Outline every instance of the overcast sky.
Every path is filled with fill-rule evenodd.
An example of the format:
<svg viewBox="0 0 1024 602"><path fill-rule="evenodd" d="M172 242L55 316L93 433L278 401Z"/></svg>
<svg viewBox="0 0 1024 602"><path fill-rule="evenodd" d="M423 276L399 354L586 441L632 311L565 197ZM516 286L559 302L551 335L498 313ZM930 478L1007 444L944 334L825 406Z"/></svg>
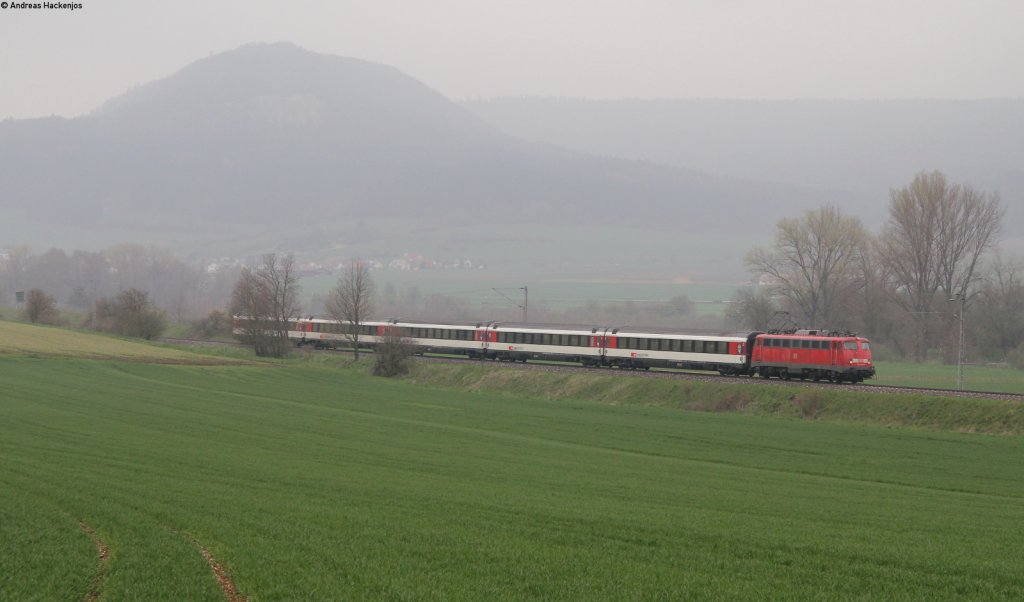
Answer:
<svg viewBox="0 0 1024 602"><path fill-rule="evenodd" d="M0 118L82 114L131 87L170 75L194 60L251 42L289 41L313 51L354 57L392 65L456 100L513 95L563 96L596 98L1024 98L1024 0L362 0L228 0L203 3L166 0L76 0L84 4L78 11L0 8Z"/></svg>

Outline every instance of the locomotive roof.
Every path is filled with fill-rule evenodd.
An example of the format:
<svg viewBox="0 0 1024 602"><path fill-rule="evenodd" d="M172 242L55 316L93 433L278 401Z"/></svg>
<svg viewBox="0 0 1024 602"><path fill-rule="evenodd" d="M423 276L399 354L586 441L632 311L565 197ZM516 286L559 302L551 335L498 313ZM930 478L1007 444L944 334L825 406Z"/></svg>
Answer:
<svg viewBox="0 0 1024 602"><path fill-rule="evenodd" d="M826 332L813 334L803 333L764 333L760 336L781 338L804 339L820 339L824 338L835 339L849 339L868 340L854 333Z"/></svg>

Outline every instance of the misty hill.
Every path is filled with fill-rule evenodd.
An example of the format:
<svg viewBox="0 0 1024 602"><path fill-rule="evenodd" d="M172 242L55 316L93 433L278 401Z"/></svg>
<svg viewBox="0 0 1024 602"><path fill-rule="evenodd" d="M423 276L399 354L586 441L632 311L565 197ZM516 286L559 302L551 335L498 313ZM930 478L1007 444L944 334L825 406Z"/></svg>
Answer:
<svg viewBox="0 0 1024 602"><path fill-rule="evenodd" d="M490 123L522 138L609 156L647 160L740 178L841 190L857 200L861 216L874 222L885 216L877 213L887 205L889 188L905 186L918 171L940 169L955 181L968 183L983 190L999 192L1010 211L1008 223L1017 232L1024 230L1024 100L916 100L860 101L793 100L775 101L737 100L632 100L602 101L550 98L502 98L462 104Z"/></svg>
<svg viewBox="0 0 1024 602"><path fill-rule="evenodd" d="M68 238L92 230L117 240L174 240L176 236L246 238L248 231L230 228L251 223L264 233L250 247L264 251L267 237L295 237L329 224L395 218L419 223L454 222L480 230L500 230L509 222L550 225L561 219L577 224L628 225L684 231L764 231L764 222L820 203L823 195L800 187L763 184L650 163L589 154L516 139L394 68L350 58L312 53L288 44L256 44L196 61L169 77L134 89L83 118L10 120L0 123L0 216L2 241L71 247L83 243ZM59 229L61 240L24 240L29 232L52 237Z"/></svg>

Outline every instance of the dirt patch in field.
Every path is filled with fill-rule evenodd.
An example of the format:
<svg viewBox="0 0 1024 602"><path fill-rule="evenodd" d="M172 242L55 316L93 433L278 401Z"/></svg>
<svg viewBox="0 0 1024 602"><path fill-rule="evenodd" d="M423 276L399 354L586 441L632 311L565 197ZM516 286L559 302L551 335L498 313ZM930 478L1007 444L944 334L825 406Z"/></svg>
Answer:
<svg viewBox="0 0 1024 602"><path fill-rule="evenodd" d="M108 570L109 556L109 548L103 540L96 534L95 530L85 523L80 521L79 525L84 532L91 538L96 546L99 558L99 566L90 589L84 599L88 602L93 602L99 599Z"/></svg>
<svg viewBox="0 0 1024 602"><path fill-rule="evenodd" d="M248 599L240 593L228 574L226 570L198 540L185 534L182 534L196 547L207 562L225 595L228 602L248 602Z"/></svg>

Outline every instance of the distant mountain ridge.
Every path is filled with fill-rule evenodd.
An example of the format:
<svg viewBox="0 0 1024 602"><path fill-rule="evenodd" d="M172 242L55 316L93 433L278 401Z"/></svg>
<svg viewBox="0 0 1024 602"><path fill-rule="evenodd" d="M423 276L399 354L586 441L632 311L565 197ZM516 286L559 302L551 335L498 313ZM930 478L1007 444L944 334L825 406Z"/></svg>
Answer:
<svg viewBox="0 0 1024 602"><path fill-rule="evenodd" d="M512 97L461 103L486 121L508 133L527 139L592 153L679 166L733 177L843 191L857 200L862 217L881 219L890 188L907 185L918 171L939 169L953 179L983 190L999 192L1010 209L1008 223L1017 230L1024 230L1024 99L984 100L593 100L564 98Z"/></svg>
<svg viewBox="0 0 1024 602"><path fill-rule="evenodd" d="M564 220L574 226L622 223L695 232L714 228L748 231L763 229L765 217L776 218L822 202L821 192L795 186L764 184L649 163L595 155L517 139L392 67L354 59L313 53L289 44L254 44L193 62L174 75L137 88L108 102L90 115L74 119L9 120L0 124L0 213L7 221L81 228L99 226L124 232L124 240L139 240L132 232L190 232L206 227L216 236L218 224L257 224L263 228L296 231L330 222L397 216L428 221L454 220L491 227L512 223Z"/></svg>

